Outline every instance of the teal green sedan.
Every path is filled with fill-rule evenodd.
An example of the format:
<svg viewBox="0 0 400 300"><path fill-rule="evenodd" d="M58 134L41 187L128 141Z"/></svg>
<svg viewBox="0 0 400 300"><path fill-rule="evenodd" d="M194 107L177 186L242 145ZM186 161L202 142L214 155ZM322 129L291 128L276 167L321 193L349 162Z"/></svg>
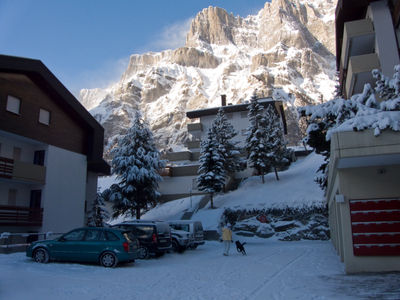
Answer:
<svg viewBox="0 0 400 300"><path fill-rule="evenodd" d="M92 227L77 228L69 232L54 240L35 241L27 248L26 255L34 259L34 261L41 263L46 263L52 260L78 262L88 262L99 263L105 267L114 267L120 262L132 262L139 257L139 244L137 240L133 240L126 232L117 229Z"/></svg>

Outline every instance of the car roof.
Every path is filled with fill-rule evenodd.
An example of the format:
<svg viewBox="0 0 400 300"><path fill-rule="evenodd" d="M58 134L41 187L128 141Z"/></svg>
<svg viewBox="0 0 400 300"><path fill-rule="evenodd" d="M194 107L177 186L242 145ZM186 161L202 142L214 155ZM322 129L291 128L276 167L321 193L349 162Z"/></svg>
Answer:
<svg viewBox="0 0 400 300"><path fill-rule="evenodd" d="M82 227L73 229L70 231L79 230L107 230L120 232L124 232L125 231L117 228L107 227L100 227L88 226L86 227Z"/></svg>
<svg viewBox="0 0 400 300"><path fill-rule="evenodd" d="M134 225L141 224L149 224L153 225L162 224L168 224L167 222L158 220L133 220L129 221L125 221L114 225L119 225L130 224Z"/></svg>
<svg viewBox="0 0 400 300"><path fill-rule="evenodd" d="M166 221L171 224L171 223L182 224L190 224L197 223L197 222L201 223L200 221L188 220L174 220L170 221Z"/></svg>
<svg viewBox="0 0 400 300"><path fill-rule="evenodd" d="M148 225L155 226L158 224L155 222L150 222L152 221L144 222L139 222L125 221L127 222L117 223L119 224L114 224L113 226L130 225Z"/></svg>

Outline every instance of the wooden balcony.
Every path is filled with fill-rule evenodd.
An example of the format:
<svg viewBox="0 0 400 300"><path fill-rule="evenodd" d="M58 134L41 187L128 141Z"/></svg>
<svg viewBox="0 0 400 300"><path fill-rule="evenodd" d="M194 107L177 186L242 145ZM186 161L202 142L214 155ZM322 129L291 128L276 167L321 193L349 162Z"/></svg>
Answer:
<svg viewBox="0 0 400 300"><path fill-rule="evenodd" d="M12 206L0 205L0 226L41 226L43 218L43 208L32 208L26 207Z"/></svg>
<svg viewBox="0 0 400 300"><path fill-rule="evenodd" d="M11 159L3 157L0 157L0 177L3 178L18 180L30 183L45 184L46 168L43 166L25 162L19 161L15 161Z"/></svg>
<svg viewBox="0 0 400 300"><path fill-rule="evenodd" d="M0 177L7 178L12 178L13 169L14 161L15 160L7 158L1 157L0 158Z"/></svg>

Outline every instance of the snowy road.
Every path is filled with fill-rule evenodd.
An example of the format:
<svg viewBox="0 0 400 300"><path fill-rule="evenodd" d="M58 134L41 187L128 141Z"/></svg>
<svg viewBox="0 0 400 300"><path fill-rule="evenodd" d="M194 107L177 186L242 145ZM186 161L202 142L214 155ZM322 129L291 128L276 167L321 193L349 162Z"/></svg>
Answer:
<svg viewBox="0 0 400 300"><path fill-rule="evenodd" d="M209 242L193 251L187 251L182 254L169 254L157 259L139 260L134 264L123 265L114 269L108 269L95 265L87 265L64 263L37 264L26 258L23 253L0 255L0 300L27 299L54 299L58 300L71 299L197 299L372 299L400 299L400 273L344 276L343 267L330 242L320 241L285 242L252 239L246 246L248 256L239 255L235 249L231 249L231 255L227 257L222 256L222 244L215 242Z"/></svg>

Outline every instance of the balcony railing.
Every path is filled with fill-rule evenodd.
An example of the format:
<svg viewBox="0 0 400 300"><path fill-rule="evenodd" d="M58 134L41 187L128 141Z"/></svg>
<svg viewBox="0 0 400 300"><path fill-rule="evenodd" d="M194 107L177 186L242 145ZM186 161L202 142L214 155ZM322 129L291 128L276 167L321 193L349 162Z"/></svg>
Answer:
<svg viewBox="0 0 400 300"><path fill-rule="evenodd" d="M13 169L14 161L15 160L7 158L1 157L0 158L0 177L7 178L12 178Z"/></svg>
<svg viewBox="0 0 400 300"><path fill-rule="evenodd" d="M27 162L18 161L8 158L0 157L0 177L5 178L17 180L30 183L45 184L46 167L39 165Z"/></svg>
<svg viewBox="0 0 400 300"><path fill-rule="evenodd" d="M14 206L0 205L0 226L41 226L43 218L43 208L34 208Z"/></svg>

